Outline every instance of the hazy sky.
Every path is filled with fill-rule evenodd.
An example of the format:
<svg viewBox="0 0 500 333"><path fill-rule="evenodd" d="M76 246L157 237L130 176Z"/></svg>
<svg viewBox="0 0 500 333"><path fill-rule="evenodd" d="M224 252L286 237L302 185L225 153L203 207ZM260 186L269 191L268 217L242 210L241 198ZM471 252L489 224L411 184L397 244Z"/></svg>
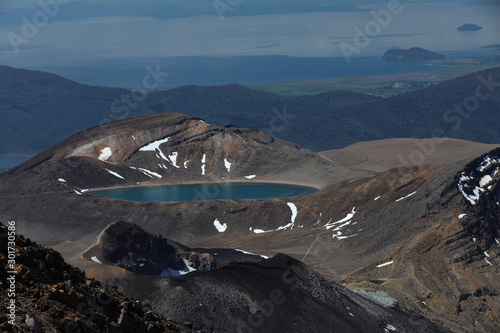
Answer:
<svg viewBox="0 0 500 333"><path fill-rule="evenodd" d="M420 46L436 51L448 51L476 49L489 44L500 44L499 4L495 1L435 1L428 3L420 1L403 1L390 17L383 16L383 21L378 22L373 13L387 13L390 1L330 1L322 0L312 1L200 0L109 0L105 1L91 0L80 1L56 0L33 1L29 0L2 0L0 7L0 64L32 68L57 63L68 65L103 60L158 57L199 56L283 55L297 57L343 57L346 51L353 57L381 55L389 48ZM456 27L469 22L481 25L484 30L469 33L457 32ZM360 31L369 35L369 40L355 40Z"/></svg>

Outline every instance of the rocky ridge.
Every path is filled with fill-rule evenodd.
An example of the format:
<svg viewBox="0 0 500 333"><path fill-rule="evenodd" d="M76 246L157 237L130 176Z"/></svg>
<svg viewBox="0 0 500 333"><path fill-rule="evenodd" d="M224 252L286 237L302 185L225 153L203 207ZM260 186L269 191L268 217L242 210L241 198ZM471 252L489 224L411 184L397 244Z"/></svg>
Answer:
<svg viewBox="0 0 500 333"><path fill-rule="evenodd" d="M180 332L196 332L186 326L166 319L152 310L148 303L143 304L118 292L115 286L106 285L87 277L83 271L66 263L60 254L52 249L42 247L21 235L15 237L16 260L15 270L15 315L11 316L6 304L11 304L7 294L9 269L7 259L7 226L0 224L0 261L2 269L0 273L1 283L0 331L5 332L127 332ZM8 322L13 319L14 325Z"/></svg>
<svg viewBox="0 0 500 333"><path fill-rule="evenodd" d="M327 331L333 327L341 332L384 332L391 327L403 332L447 332L427 321L394 308L384 308L328 280L303 263L284 254L278 254L270 258L228 249L210 249L212 257L216 258L220 268L196 270L179 274L169 278L152 275L142 275L127 267L130 272L118 278L114 277L112 271L107 270L104 277L138 299L145 299L156 310L169 317L191 322L198 332L249 332L270 331L274 332L291 331L298 332ZM117 249L117 244L126 244L128 257L137 259L136 263L144 263L144 247L150 246L150 241L142 242L141 238L155 239L161 242L166 240L143 231L138 226L124 222L116 222L107 227L99 237L95 246L104 249ZM97 260L102 267L107 264L116 266L117 262ZM84 255L88 257L96 252L91 249ZM105 255L105 251L100 250L101 255Z"/></svg>
<svg viewBox="0 0 500 333"><path fill-rule="evenodd" d="M95 243L83 253L82 257L100 264L113 265L134 273L155 276L179 276L194 271L211 271L235 261L243 261L250 262L262 259L262 256L230 249L219 249L215 248L207 249L199 248L193 249L158 235L150 234L137 225L123 221L118 221L110 224L100 233Z"/></svg>

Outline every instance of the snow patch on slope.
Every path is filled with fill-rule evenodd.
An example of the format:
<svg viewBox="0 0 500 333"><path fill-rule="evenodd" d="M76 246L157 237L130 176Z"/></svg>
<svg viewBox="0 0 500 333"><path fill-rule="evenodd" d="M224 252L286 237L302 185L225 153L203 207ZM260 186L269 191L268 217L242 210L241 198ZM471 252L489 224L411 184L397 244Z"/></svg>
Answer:
<svg viewBox="0 0 500 333"><path fill-rule="evenodd" d="M291 218L291 222L283 226L278 227L277 229L271 230L253 229L253 232L257 234L285 230L289 228L292 230L294 226L295 222L295 220L298 214L298 210L295 204L290 202L287 203L287 204L291 210L292 214Z"/></svg>
<svg viewBox="0 0 500 333"><path fill-rule="evenodd" d="M120 175L119 174L108 169L104 169L114 176L122 179L125 180L125 178Z"/></svg>
<svg viewBox="0 0 500 333"><path fill-rule="evenodd" d="M394 261L390 261L382 264L378 265L377 264L377 268L379 268L391 265L395 262Z"/></svg>
<svg viewBox="0 0 500 333"><path fill-rule="evenodd" d="M221 233L225 232L227 228L227 224L226 223L222 224L220 222L218 219L215 219L215 221L213 223L216 228L217 229L219 233Z"/></svg>
<svg viewBox="0 0 500 333"><path fill-rule="evenodd" d="M191 268L188 264L190 263L185 259L183 259L185 266L184 268L180 270L176 270L171 268L167 268L163 270L160 274L161 277L175 277L179 276L184 275L193 271L195 271L197 270L192 267Z"/></svg>
<svg viewBox="0 0 500 333"><path fill-rule="evenodd" d="M99 155L98 159L102 161L106 161L112 156L112 152L110 147L106 147L101 150L101 154Z"/></svg>
<svg viewBox="0 0 500 333"><path fill-rule="evenodd" d="M291 222L294 223L298 213L298 209L297 209L296 205L290 202L287 203L287 204L291 210L292 211Z"/></svg>
<svg viewBox="0 0 500 333"><path fill-rule="evenodd" d="M406 196L400 198L395 201L395 202L399 202L399 201L403 200L412 196L417 192L415 191L411 193Z"/></svg>
<svg viewBox="0 0 500 333"><path fill-rule="evenodd" d="M482 177L479 182L479 186L482 187L483 187L489 184L493 179L490 175L486 175Z"/></svg>
<svg viewBox="0 0 500 333"><path fill-rule="evenodd" d="M499 170L499 166L491 171L487 170L496 164L500 164L500 157L493 157L489 155L486 155L475 169L469 172L463 171L461 172L457 186L460 193L473 205L477 203L483 193L493 188L488 185L493 181ZM487 189L484 188L488 186Z"/></svg>
<svg viewBox="0 0 500 333"><path fill-rule="evenodd" d="M353 222L352 220L356 212L356 207L353 207L350 213L347 214L346 217L342 218L342 219L335 222L331 222L332 219L328 220L330 221L324 225L323 228L327 228L325 229L329 230L333 228L334 235L333 233L332 238L336 238L339 240L345 239L351 237L358 235L356 234L348 236L343 236L343 232L341 230L352 223L353 225L357 223L357 222L351 223Z"/></svg>
<svg viewBox="0 0 500 333"><path fill-rule="evenodd" d="M393 326L389 324L387 324L387 325L384 329L384 333L389 333L389 331L397 331L397 329Z"/></svg>
<svg viewBox="0 0 500 333"><path fill-rule="evenodd" d="M229 171L230 173L231 165L231 164L225 157L224 161L225 167L228 173Z"/></svg>
<svg viewBox="0 0 500 333"><path fill-rule="evenodd" d="M346 217L342 218L342 219L332 223L331 220L326 224L323 227L327 229L328 230L334 227L335 225L347 222L351 220L354 216L356 211L356 207L353 207L351 212L346 215Z"/></svg>
<svg viewBox="0 0 500 333"><path fill-rule="evenodd" d="M96 256L92 256L91 259L93 261L99 264L103 264L102 263Z"/></svg>
<svg viewBox="0 0 500 333"><path fill-rule="evenodd" d="M257 234L272 232L277 231L275 230L270 230L266 231L261 229L253 229L253 232Z"/></svg>
<svg viewBox="0 0 500 333"><path fill-rule="evenodd" d="M261 255L253 253L238 249L233 249L236 251L246 254L250 255L259 256L265 259L269 259L269 257L264 255Z"/></svg>
<svg viewBox="0 0 500 333"><path fill-rule="evenodd" d="M150 143L140 148L139 151L156 151L156 149L159 149L159 146L164 143L168 142L169 138L168 136L167 138L158 140Z"/></svg>
<svg viewBox="0 0 500 333"><path fill-rule="evenodd" d="M206 158L206 154L203 154L202 161L201 159L202 167L201 165L202 172L201 170L201 175L205 175L205 166Z"/></svg>
<svg viewBox="0 0 500 333"><path fill-rule="evenodd" d="M160 178L162 178L163 177L159 174L143 168L129 167L132 169L140 171L142 173L147 176L151 178L153 178L153 176Z"/></svg>
<svg viewBox="0 0 500 333"><path fill-rule="evenodd" d="M177 158L178 154L177 152L173 152L172 154L167 157L169 157L169 161L174 167L179 168L180 168L177 164Z"/></svg>
<svg viewBox="0 0 500 333"><path fill-rule="evenodd" d="M163 177L159 174L155 172L142 168L138 168L138 170L151 177L151 179L153 175L154 176L158 178L162 178Z"/></svg>

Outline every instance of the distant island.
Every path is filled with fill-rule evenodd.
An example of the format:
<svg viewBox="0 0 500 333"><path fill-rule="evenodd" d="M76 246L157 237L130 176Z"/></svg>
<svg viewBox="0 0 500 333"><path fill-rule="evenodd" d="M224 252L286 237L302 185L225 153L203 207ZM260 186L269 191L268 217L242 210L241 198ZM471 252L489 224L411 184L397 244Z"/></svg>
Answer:
<svg viewBox="0 0 500 333"><path fill-rule="evenodd" d="M493 45L488 45L481 47L484 48L491 48L495 49L500 50L500 44L491 44Z"/></svg>
<svg viewBox="0 0 500 333"><path fill-rule="evenodd" d="M399 61L403 61L426 60L438 60L446 57L442 55L422 48L416 47L408 49L395 49L389 50L385 52L383 58L384 60Z"/></svg>
<svg viewBox="0 0 500 333"><path fill-rule="evenodd" d="M468 24L464 24L456 29L459 31L475 31L482 30L482 27L475 24L467 23Z"/></svg>

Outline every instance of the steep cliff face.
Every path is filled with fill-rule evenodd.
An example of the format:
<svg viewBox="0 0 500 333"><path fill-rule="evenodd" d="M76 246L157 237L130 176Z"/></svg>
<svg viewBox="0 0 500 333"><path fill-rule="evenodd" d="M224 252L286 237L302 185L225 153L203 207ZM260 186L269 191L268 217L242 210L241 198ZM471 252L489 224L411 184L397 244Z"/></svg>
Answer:
<svg viewBox="0 0 500 333"><path fill-rule="evenodd" d="M469 237L477 240L478 244L484 249L488 249L495 245L500 246L500 159L500 148L491 151L471 161L454 179L460 192L463 196L470 204L467 210L471 214L463 215L461 219L461 223Z"/></svg>
<svg viewBox="0 0 500 333"><path fill-rule="evenodd" d="M496 332L500 323L500 281L499 266L500 250L499 235L500 227L498 193L500 157L499 150L496 149L467 163L459 165L452 169L443 185L436 189L437 196L426 204L427 212L420 218L411 221L422 229L405 244L401 244L388 254L385 259L358 269L342 277L350 288L355 288L384 291L400 301L401 306L410 311L418 311L457 332Z"/></svg>

